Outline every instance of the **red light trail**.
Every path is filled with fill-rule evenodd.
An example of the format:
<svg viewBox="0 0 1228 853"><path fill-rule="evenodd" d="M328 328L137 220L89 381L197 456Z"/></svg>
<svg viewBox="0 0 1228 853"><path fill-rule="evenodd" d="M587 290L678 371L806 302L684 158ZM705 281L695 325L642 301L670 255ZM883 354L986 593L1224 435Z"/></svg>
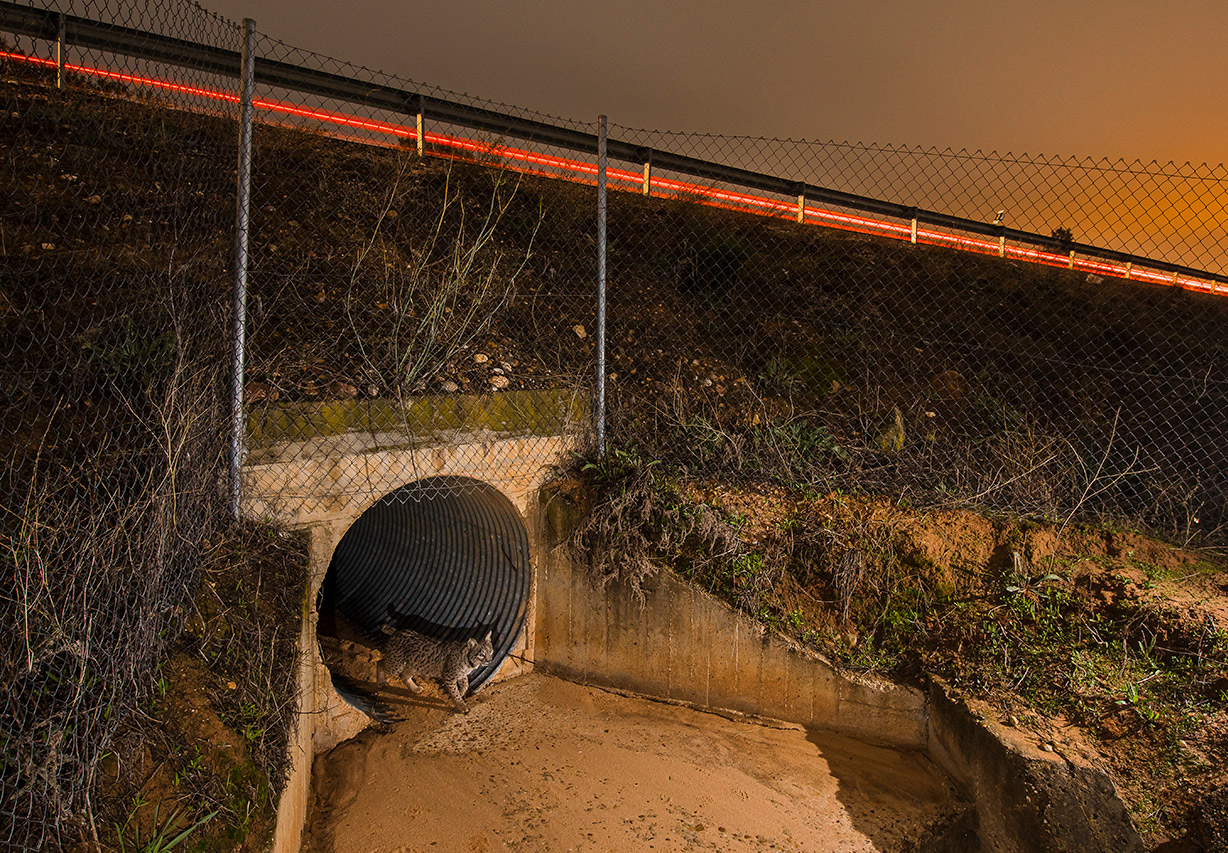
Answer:
<svg viewBox="0 0 1228 853"><path fill-rule="evenodd" d="M1121 264L1008 245L997 241L917 227L896 223L828 209L803 205L801 221L834 229L997 256L1104 276L1169 286L1218 295L1228 295L1228 285ZM598 169L596 164L468 138L425 132L423 142L438 149L431 156L465 160L496 157L517 172L595 185ZM707 206L786 219L798 219L798 203L727 189L649 175L649 192L675 194ZM307 119L330 125L394 137L400 142L417 139L417 128L257 97L252 106L265 112ZM65 69L79 74L236 105L240 102L238 94L132 74L67 63ZM643 172L609 168L606 176L611 185L626 184L623 191L641 193L646 182ZM53 68L57 62L0 50L0 58ZM367 144L396 145L350 136L351 140Z"/></svg>

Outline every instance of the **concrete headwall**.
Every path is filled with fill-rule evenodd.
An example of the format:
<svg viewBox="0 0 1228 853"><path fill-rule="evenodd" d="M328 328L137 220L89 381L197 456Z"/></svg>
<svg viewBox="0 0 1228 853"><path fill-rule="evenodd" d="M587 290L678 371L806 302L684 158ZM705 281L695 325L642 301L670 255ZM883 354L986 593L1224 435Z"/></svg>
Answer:
<svg viewBox="0 0 1228 853"><path fill-rule="evenodd" d="M526 631L498 679L538 668L580 682L631 691L708 710L741 712L844 733L879 743L927 751L967 792L977 809L960 848L1028 852L1046 850L1098 851L1142 849L1110 780L1085 761L1016 743L933 685L928 693L882 680L844 676L825 659L730 608L725 603L664 570L651 579L640 602L624 584L594 587L563 545L577 511L552 492L540 490L552 461L569 447L560 436L498 437L483 433L437 447L403 447L392 451L404 472L419 471L428 453L434 472L466 473L502 489L522 516L529 534L533 580ZM315 597L337 545L353 520L383 492L405 483L373 457L391 452L385 447L356 448L349 434L321 441L308 452L296 446L293 460L266 453L247 469L250 507L312 531L311 578L303 601L298 725L290 740L292 772L279 807L274 853L297 852L307 810L312 756L357 733L371 721L334 691L316 641ZM369 470L372 480L358 494L329 472L339 468ZM289 505L304 488L315 500ZM332 455L346 446L355 453Z"/></svg>
<svg viewBox="0 0 1228 853"><path fill-rule="evenodd" d="M539 489L552 467L574 446L574 424L585 416L586 402L569 391L541 390L478 396L422 397L400 404L384 400L357 400L287 404L261 407L249 417L248 444L250 451L242 472L244 514L311 532L309 575L299 633L298 709L288 748L291 770L279 802L273 853L297 853L309 798L312 757L359 733L372 719L343 700L333 687L318 646L316 599L338 543L358 517L383 496L419 479L440 475L470 477L492 485L508 497L524 521L533 518ZM535 596L530 595L526 629L493 680L502 680L532 669ZM541 549L532 542L533 562Z"/></svg>

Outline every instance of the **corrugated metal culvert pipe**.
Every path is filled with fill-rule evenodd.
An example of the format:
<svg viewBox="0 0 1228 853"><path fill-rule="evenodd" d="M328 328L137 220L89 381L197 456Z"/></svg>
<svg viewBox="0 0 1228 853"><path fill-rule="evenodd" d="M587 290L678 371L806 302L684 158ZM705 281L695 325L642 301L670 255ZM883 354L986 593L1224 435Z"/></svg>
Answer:
<svg viewBox="0 0 1228 853"><path fill-rule="evenodd" d="M499 490L481 481L462 477L432 477L412 483L385 496L359 517L337 545L319 596L319 633L379 647L387 638L380 627L387 624L446 640L483 636L492 630L495 659L470 677L471 691L491 677L513 648L525 624L531 575L528 535L517 509ZM354 685L334 673L333 682L342 696L366 711L370 698L354 694Z"/></svg>

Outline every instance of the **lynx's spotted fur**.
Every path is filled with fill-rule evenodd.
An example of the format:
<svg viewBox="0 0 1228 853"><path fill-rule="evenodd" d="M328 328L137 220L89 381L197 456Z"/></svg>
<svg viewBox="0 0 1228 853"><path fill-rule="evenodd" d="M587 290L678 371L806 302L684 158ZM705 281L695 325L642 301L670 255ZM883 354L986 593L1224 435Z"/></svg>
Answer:
<svg viewBox="0 0 1228 853"><path fill-rule="evenodd" d="M468 691L470 673L493 661L492 633L488 631L482 641L476 639L443 641L434 639L409 630L398 630L384 625L383 631L391 635L385 647L376 671L377 685L384 685L388 672L397 677L416 694L422 693L424 688L413 681L417 675L436 678L459 712L469 713L462 696Z"/></svg>

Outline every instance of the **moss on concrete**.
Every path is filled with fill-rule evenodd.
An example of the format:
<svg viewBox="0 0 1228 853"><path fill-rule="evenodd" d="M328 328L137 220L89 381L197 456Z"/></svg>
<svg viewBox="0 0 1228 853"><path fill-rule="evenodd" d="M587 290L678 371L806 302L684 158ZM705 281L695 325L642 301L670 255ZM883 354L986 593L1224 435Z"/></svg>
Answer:
<svg viewBox="0 0 1228 853"><path fill-rule="evenodd" d="M586 416L587 402L569 389L535 389L510 391L492 395L427 396L411 398L402 403L386 398L263 404L248 412L248 446L255 449L269 447L283 441L297 441L356 432L371 433L402 433L425 439L453 432L491 432L506 435L552 435L560 433Z"/></svg>

